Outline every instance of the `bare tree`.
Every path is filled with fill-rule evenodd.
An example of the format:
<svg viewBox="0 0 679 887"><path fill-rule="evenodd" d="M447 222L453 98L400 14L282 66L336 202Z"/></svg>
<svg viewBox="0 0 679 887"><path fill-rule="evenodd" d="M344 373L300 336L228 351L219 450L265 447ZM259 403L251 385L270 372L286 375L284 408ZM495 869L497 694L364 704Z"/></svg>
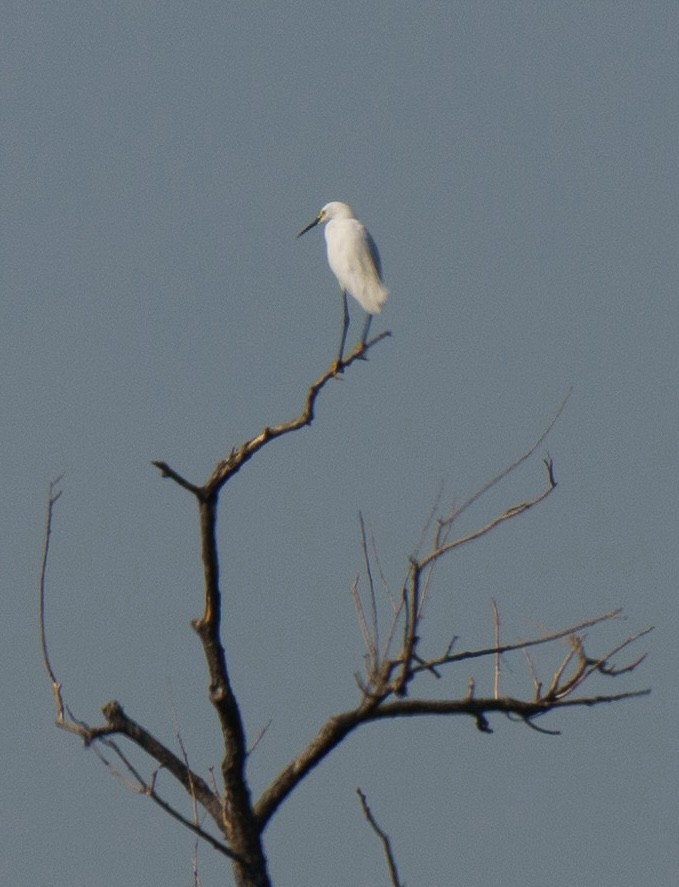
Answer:
<svg viewBox="0 0 679 887"><path fill-rule="evenodd" d="M614 694L581 695L582 686L595 674L613 678L633 671L644 660L644 654L618 668L612 658L651 629L621 639L613 648L594 655L585 649L585 630L620 616L616 610L531 639L501 642L500 617L494 606L495 643L491 646L458 650L455 637L437 655L423 654L422 621L437 565L452 553L542 503L557 487L551 458L544 459L545 484L537 494L502 511L491 520L464 535L455 536L456 520L486 493L537 452L563 409L566 401L533 446L465 502L442 513L437 506L422 533L417 552L409 557L405 580L399 594L389 599L389 618L381 619L377 585L386 586L375 546L361 523L367 581L362 589L357 579L352 591L366 650L364 674L357 675L358 700L354 708L330 715L309 744L285 766L257 800L253 800L246 770L248 748L240 707L233 690L221 632L223 603L216 529L220 493L231 478L264 447L280 437L300 430L313 423L316 400L326 385L389 334L384 332L333 365L309 387L300 415L285 423L266 427L222 459L202 486L187 480L165 462L154 462L161 473L193 496L198 506L203 569L204 601L203 614L191 622L201 641L209 678L209 696L224 738L220 785L212 775L202 776L192 770L179 730L176 734L179 755L129 716L117 700L102 706L104 722L93 726L78 719L68 707L48 653L45 623L46 574L55 506L61 494L58 479L50 487L40 580L40 628L43 657L54 695L58 726L79 736L130 789L145 795L229 860L237 887L268 887L271 883L263 841L264 830L278 809L309 773L354 731L370 722L407 717L464 715L473 719L480 732L492 733L489 716L497 711L539 731L550 732L537 723L548 713L558 709L589 707L642 695L648 690L628 690ZM472 680L462 698L419 696L415 689L462 662L474 659L487 662L494 680L492 696L479 696ZM501 693L501 658L518 650L525 655L533 693L519 698ZM155 778L160 767L171 773L187 792L192 812L186 815L159 795ZM568 648L551 674L541 679L529 652L535 647L565 642ZM368 823L382 841L391 884L401 885L390 840L378 824L361 789L357 792ZM122 739L141 749L155 765L148 776L141 773L125 753Z"/></svg>

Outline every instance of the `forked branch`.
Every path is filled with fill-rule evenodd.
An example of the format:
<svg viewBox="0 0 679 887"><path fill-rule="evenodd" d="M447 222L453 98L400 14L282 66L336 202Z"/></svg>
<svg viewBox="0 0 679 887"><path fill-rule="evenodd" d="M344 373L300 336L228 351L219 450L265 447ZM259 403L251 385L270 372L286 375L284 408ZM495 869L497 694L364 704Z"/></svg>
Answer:
<svg viewBox="0 0 679 887"><path fill-rule="evenodd" d="M233 859L237 859L237 854L193 823L160 797L155 789L155 777L146 782L111 738L116 735L124 735L157 762L160 768L167 770L205 810L221 831L225 831L223 799L179 757L142 727L126 715L118 702L107 703L102 709L106 723L99 726L91 726L76 718L64 702L62 687L49 657L46 636L46 617L45 596L48 560L55 506L62 493L58 487L61 477L50 484L39 583L39 623L43 663L51 681L57 714L57 726L80 737L86 746L92 746L111 772L123 780L96 747L101 742L114 751L135 781L137 791L141 790L172 816L205 839L221 852ZM124 783L131 789L134 784Z"/></svg>
<svg viewBox="0 0 679 887"><path fill-rule="evenodd" d="M445 557L543 502L557 486L551 457L544 460L547 476L545 487L534 496L513 505L459 538L451 536L456 519L486 492L535 453L565 406L566 399L538 442L459 507L430 522L425 536L432 536L429 552L411 556L400 598L391 599L392 613L386 632L379 631L379 611L365 525L361 517L361 536L368 577L368 606L362 605L357 582L352 589L367 650L365 678L358 679L360 697L354 708L331 716L301 753L285 767L253 806L245 770L248 752L240 710L231 683L221 632L222 599L216 529L220 490L267 443L312 424L316 401L324 387L390 333L383 333L330 367L309 388L300 414L287 422L267 427L222 458L204 485L193 484L164 462L154 462L162 474L193 495L198 503L204 588L204 612L192 624L201 641L209 673L209 694L221 727L224 744L222 765L223 795L191 769L184 748L180 758L125 713L120 703L111 702L103 707L105 723L95 728L76 720L63 702L62 689L48 655L45 627L45 582L54 506L60 495L57 481L50 485L46 530L40 580L40 625L43 660L52 685L59 727L75 733L99 752L102 745L112 750L132 778L129 787L152 798L161 807L233 861L237 886L270 887L261 835L276 810L313 769L357 728L372 722L401 717L466 715L485 733L492 733L489 717L499 712L535 727L535 720L560 708L598 705L645 695L648 690L635 690L613 694L575 695L586 682L597 676L611 678L634 671L644 658L643 654L622 667L612 664L611 658L648 632L649 628L626 639L601 656L587 654L584 630L619 616L618 610L536 638L501 644L499 611L494 610L495 640L493 646L457 651L455 638L438 656L426 656L422 650L422 618L434 568ZM449 676L452 667L466 660L485 660L491 663L494 689L490 696L478 696L476 679L468 676L464 695L443 693L443 698L412 698L412 691L427 675L441 681ZM194 806L193 821L165 802L156 791L158 770L167 770L211 819L226 842L219 841L202 828ZM515 651L526 653L534 690L530 698L502 695L500 688L500 658ZM569 648L548 680L541 680L528 650L567 639ZM113 740L123 735L159 765L150 779L144 779ZM358 791L365 817L383 842L393 887L401 887L389 840L377 823L362 792ZM379 567L381 582L387 583Z"/></svg>
<svg viewBox="0 0 679 887"><path fill-rule="evenodd" d="M648 690L575 697L575 691L596 673L610 677L634 670L643 660L643 655L621 669L609 665L611 656L647 633L649 629L632 636L601 657L590 657L585 653L583 631L602 622L620 617L618 610L536 638L501 644L499 638L499 612L494 613L496 637L494 646L454 652L455 638L441 655L426 657L420 650L424 597L434 565L457 549L478 539L544 501L557 488L552 458L545 458L546 483L541 492L506 509L476 529L456 539L450 539L450 531L457 517L491 488L534 454L565 406L566 398L553 419L534 445L461 506L437 521L429 553L411 558L400 604L393 614L384 649L379 652L376 615L368 622L356 581L352 589L360 626L366 645L366 676L357 679L362 699L354 709L337 714L326 722L312 741L278 776L256 803L255 811L260 827L264 828L276 809L303 779L356 728L367 723L390 718L439 715L465 715L471 717L482 732L492 733L488 716L495 712L517 717L532 727L535 720L558 708L597 705L645 695ZM511 652L558 642L567 638L571 646L569 653L547 683L548 691L542 692L543 683L535 678L536 693L529 699L501 695L499 680L500 657ZM469 678L467 694L459 698L429 699L406 699L413 681L426 674L440 680L450 666L472 659L488 659L493 663L494 689L490 697L477 697L475 678ZM397 654L389 651L399 621L402 625L401 647ZM375 597L371 572L368 568L370 613L375 613ZM364 557L369 561L364 524L361 520ZM578 664L573 672L568 671L575 658Z"/></svg>
<svg viewBox="0 0 679 887"><path fill-rule="evenodd" d="M487 715L498 713L517 717L528 724L558 709L572 707L589 707L648 695L648 689L575 697L571 695L583 681L558 684L558 691L528 699L511 697L477 697L475 680L470 681L469 690L463 697L434 700L429 698L415 699L402 699L402 661L385 659L381 664L379 673L371 676L370 687L362 688L362 699L355 708L335 715L324 724L311 742L279 775L255 804L255 815L262 830L285 799L307 775L351 733L363 724L394 718L426 716L469 716L483 733L492 733ZM442 668L467 659L487 659L492 663L497 654L553 643L567 637L575 637L583 628L618 617L619 611L613 612L540 637L501 646L454 653L448 651L442 656L409 664L408 669L410 676L436 673ZM614 653L648 633L649 629L632 636L604 656L586 660L597 664L597 668L590 668L588 678L596 672L611 677L604 667ZM643 660L640 656L626 671L631 670Z"/></svg>
<svg viewBox="0 0 679 887"><path fill-rule="evenodd" d="M197 834L204 836L201 829L161 799L155 789L155 777L145 782L110 738L122 734L165 768L180 782L192 799L206 810L229 843L228 847L210 837L206 838L235 862L236 883L268 887L269 882L259 826L254 817L245 771L247 748L240 710L230 681L225 652L221 639L221 593L219 581L219 560L216 539L217 508L220 491L230 478L264 446L277 438L310 425L313 421L316 401L323 388L390 333L384 332L365 344L361 343L341 361L336 362L309 387L301 413L289 421L265 428L221 460L204 485L193 484L165 462L154 462L161 473L192 494L198 502L205 596L204 613L192 623L201 640L209 672L210 699L218 715L224 742L224 756L221 769L224 787L223 798L189 768L186 754L183 760L127 715L118 702L107 703L103 710L106 723L95 728L75 719L64 705L61 684L57 679L48 654L45 629L45 581L54 506L60 495L57 480L50 486L44 548L40 580L40 625L43 660L52 684L59 726L79 735L86 744L109 743L134 779L136 786Z"/></svg>

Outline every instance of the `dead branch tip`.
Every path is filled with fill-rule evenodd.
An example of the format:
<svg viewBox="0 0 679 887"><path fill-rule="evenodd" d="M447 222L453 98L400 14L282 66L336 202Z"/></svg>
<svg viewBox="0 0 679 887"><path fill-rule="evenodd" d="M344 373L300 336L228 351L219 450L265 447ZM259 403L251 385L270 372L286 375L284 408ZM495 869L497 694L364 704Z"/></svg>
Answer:
<svg viewBox="0 0 679 887"><path fill-rule="evenodd" d="M384 832L377 822L368 804L366 796L359 787L356 792L360 800L364 815L372 829L382 842L389 872L392 887L404 887L404 884L399 879L396 863L389 836Z"/></svg>

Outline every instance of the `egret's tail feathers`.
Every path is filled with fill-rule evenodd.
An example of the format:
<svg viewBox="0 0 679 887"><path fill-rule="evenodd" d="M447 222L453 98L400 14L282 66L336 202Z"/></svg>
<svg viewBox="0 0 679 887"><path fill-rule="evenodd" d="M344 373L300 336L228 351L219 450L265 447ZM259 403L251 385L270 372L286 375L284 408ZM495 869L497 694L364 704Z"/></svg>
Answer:
<svg viewBox="0 0 679 887"><path fill-rule="evenodd" d="M389 292L387 288L380 283L373 286L364 293L364 301L359 300L366 311L372 315L380 313L382 309L389 297Z"/></svg>

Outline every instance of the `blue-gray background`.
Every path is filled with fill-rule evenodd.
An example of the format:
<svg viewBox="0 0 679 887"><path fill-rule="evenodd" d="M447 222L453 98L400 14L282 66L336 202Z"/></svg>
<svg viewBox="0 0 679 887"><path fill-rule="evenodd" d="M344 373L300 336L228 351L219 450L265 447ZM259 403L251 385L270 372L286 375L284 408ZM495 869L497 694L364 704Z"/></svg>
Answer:
<svg viewBox="0 0 679 887"><path fill-rule="evenodd" d="M573 397L545 447L555 459L559 488L541 508L453 557L438 574L422 650L434 654L455 633L462 648L492 642L491 599L497 599L507 639L537 634L622 605L629 621L590 635L594 653L648 623L658 627L638 648L652 651L640 673L592 690L654 687L650 698L548 719L563 735L552 739L495 716L493 736L480 735L468 720L426 720L369 727L352 738L287 801L265 836L276 885L386 885L382 849L362 818L354 790L360 784L393 842L408 885L672 885L677 871L677 716L678 284L679 7L674 3L428 3L5 2L2 19L2 299L0 333L2 676L0 876L13 885L191 884L192 837L149 802L124 790L75 739L54 729L52 696L38 654L36 583L48 481L65 471L50 567L47 623L53 660L75 714L97 723L100 704L113 697L171 745L178 723L192 763L202 773L220 764L220 736L209 705L200 646L188 623L202 607L196 516L191 498L150 467L160 457L199 483L230 448L264 426L296 415L307 386L331 361L339 330L339 301L318 231L297 242L294 234L331 198L349 201L379 243L392 299L374 327L394 334L322 396L313 428L267 448L227 489L220 517L226 640L250 738L272 722L249 764L255 794L309 740L328 714L354 704L363 651L350 596L351 581L363 571L357 513L363 509L391 586L397 588L437 492L462 500L535 440L571 384ZM543 488L539 457L470 514L466 529ZM231 883L220 856L203 847L198 858L203 885ZM450 675L445 689L461 695L471 674L489 692L488 671L476 663ZM519 656L505 665L506 690L531 692L526 665ZM166 775L159 788L182 804Z"/></svg>

